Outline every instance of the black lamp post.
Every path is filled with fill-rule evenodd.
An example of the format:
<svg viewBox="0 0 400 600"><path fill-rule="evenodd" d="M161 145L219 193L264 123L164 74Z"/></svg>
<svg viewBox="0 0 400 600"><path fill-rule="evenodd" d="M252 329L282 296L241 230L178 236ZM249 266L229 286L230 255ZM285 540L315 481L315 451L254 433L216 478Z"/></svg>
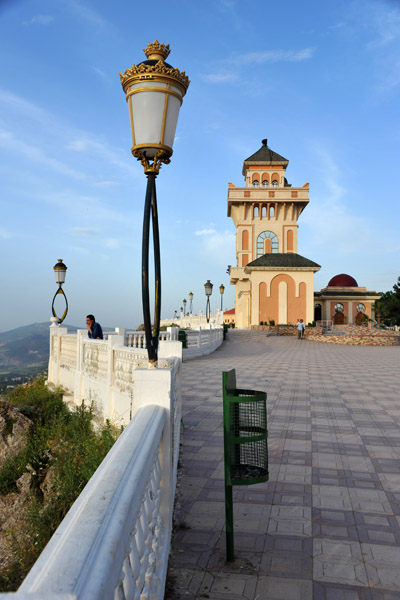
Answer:
<svg viewBox="0 0 400 600"><path fill-rule="evenodd" d="M221 296L221 313L223 310L223 298L224 290L225 288L223 284L221 284L219 288L219 289Z"/></svg>
<svg viewBox="0 0 400 600"><path fill-rule="evenodd" d="M189 312L192 316L192 309L193 293L191 292L190 291L189 295L190 305Z"/></svg>
<svg viewBox="0 0 400 600"><path fill-rule="evenodd" d="M206 308L206 315L207 323L209 323L210 319L210 297L212 293L213 285L210 281L211 280L206 280L208 281L204 284L206 297L207 297Z"/></svg>
<svg viewBox="0 0 400 600"><path fill-rule="evenodd" d="M185 298L183 301L183 308L184 316L186 316L186 308L187 302Z"/></svg>
<svg viewBox="0 0 400 600"><path fill-rule="evenodd" d="M144 212L142 247L142 302L146 342L149 361L153 364L157 362L161 307L161 272L159 235L155 181L162 163L168 164L170 161L180 107L190 82L184 71L180 72L164 61L170 53L169 45L161 44L156 40L144 49L147 60L133 66L120 75L121 83L128 102L133 144L132 153L143 165L147 181ZM154 256L155 290L154 324L152 329L150 313L149 288L149 257L150 219L152 223Z"/></svg>
<svg viewBox="0 0 400 600"><path fill-rule="evenodd" d="M55 318L58 319L58 324L61 324L64 320L67 314L68 310L68 304L66 296L62 288L63 283L65 282L67 266L62 262L62 259L58 259L57 264L53 267L57 284L59 286L53 298L52 305L52 313ZM54 306L55 300L58 294L60 294L64 296L66 307L64 312L61 318L57 316Z"/></svg>

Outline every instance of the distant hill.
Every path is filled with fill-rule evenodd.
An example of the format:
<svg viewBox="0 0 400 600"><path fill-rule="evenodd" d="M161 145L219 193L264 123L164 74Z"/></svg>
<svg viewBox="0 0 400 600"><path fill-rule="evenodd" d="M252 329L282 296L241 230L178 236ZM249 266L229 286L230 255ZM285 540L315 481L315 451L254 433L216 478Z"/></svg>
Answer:
<svg viewBox="0 0 400 600"><path fill-rule="evenodd" d="M37 323L21 327L5 332L0 332L0 368L41 365L49 360L49 322ZM67 325L69 331L75 331L79 328L73 326Z"/></svg>

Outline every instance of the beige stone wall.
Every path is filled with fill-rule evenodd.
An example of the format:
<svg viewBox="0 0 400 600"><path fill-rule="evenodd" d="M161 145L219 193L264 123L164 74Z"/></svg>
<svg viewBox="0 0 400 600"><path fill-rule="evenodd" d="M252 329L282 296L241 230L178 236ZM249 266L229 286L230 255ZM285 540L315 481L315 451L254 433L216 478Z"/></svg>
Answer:
<svg viewBox="0 0 400 600"><path fill-rule="evenodd" d="M299 271L255 271L251 272L252 282L251 325L259 325L260 321L267 321L274 320L276 325L289 323L296 324L299 318L303 318L306 324L313 321L314 317L313 272Z"/></svg>

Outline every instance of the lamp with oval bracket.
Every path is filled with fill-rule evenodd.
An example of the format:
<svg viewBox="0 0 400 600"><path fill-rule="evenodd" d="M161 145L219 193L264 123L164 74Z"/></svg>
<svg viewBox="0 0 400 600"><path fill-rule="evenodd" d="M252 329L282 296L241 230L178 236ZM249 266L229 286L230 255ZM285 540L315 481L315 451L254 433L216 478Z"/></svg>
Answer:
<svg viewBox="0 0 400 600"><path fill-rule="evenodd" d="M62 286L65 282L67 268L62 259L58 259L57 264L53 267L57 284L59 286L53 298L52 305L52 313L54 318L57 319L57 323L60 324L64 321L68 311L68 304L66 296L62 288ZM64 298L66 306L63 314L61 318L57 316L54 306L56 298L60 293Z"/></svg>

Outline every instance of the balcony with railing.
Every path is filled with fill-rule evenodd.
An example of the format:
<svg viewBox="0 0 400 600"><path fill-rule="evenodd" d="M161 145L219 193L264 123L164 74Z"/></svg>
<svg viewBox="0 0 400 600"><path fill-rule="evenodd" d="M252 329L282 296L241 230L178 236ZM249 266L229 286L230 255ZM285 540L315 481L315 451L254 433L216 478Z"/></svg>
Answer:
<svg viewBox="0 0 400 600"><path fill-rule="evenodd" d="M0 594L0 598L69 600L106 599L163 600L172 527L172 519L180 438L181 406L180 372L182 360L212 352L222 343L223 329L218 326L186 332L187 348L183 349L178 337L179 328L171 328L160 334L159 357L157 368L149 368L143 332L127 332L119 327L106 335L104 340L89 340L85 329L72 334L65 328L52 326L50 330L50 349L48 384L63 387L65 401L78 406L82 401L94 403L98 416L125 425L125 429L105 459L71 508L17 592L12 594Z"/></svg>

